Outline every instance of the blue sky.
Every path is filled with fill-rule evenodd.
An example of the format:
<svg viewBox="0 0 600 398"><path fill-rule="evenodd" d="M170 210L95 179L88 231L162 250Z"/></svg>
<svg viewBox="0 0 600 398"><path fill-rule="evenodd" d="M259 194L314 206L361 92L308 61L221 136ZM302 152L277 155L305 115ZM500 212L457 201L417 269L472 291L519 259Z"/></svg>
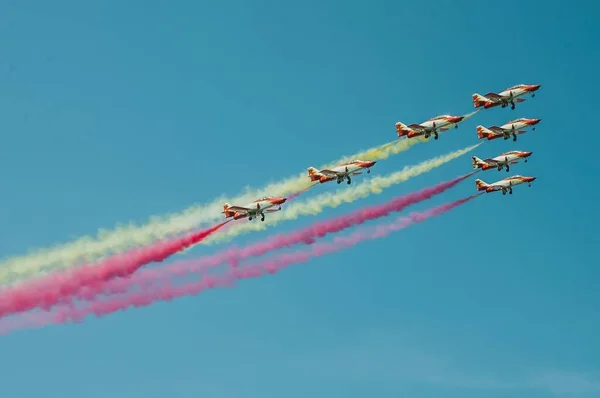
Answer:
<svg viewBox="0 0 600 398"><path fill-rule="evenodd" d="M382 174L476 142L475 125L500 124L517 117L543 118L537 130L512 141L489 142L472 153L483 158L514 149L534 151L531 161L510 171L539 177L532 188L517 187L513 196L487 195L451 213L379 240L238 286L70 325L22 331L0 338L2 396L119 397L368 397L591 397L600 395L600 326L597 257L590 247L598 240L597 135L590 119L598 110L598 6L586 1L570 7L559 1L317 2L203 2L107 1L95 3L57 0L51 3L6 1L0 5L0 194L0 256L16 255L131 220L142 222L151 215L180 210L223 194L237 195L245 185L258 187L367 147L393 140L395 121L420 122L438 114L471 112L471 93L499 90L521 82L543 84L539 94L514 110L497 108L482 113L435 141L378 163L373 174ZM320 214L321 219L430 185L471 170L469 154L441 168L362 201ZM470 180L418 209L474 193L475 184ZM247 243L315 220L309 218L239 239ZM491 170L479 177L491 182L507 175ZM202 247L188 254L196 256L210 250ZM337 184L316 189L336 190Z"/></svg>

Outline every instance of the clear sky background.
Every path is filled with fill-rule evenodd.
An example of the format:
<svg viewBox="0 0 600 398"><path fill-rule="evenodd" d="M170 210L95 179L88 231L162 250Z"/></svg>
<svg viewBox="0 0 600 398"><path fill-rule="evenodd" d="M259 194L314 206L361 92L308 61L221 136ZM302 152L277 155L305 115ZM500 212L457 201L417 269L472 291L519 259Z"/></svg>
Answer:
<svg viewBox="0 0 600 398"><path fill-rule="evenodd" d="M0 257L15 255L129 221L144 222L150 215L182 210L224 194L237 195L246 185L257 187L395 138L394 122L417 123L442 113L464 114L472 110L471 93L497 91L516 84L543 84L537 96L511 110L497 108L483 112L438 139L378 163L371 175L383 174L477 142L475 125L501 124L518 117L543 118L537 129L513 141L492 141L446 166L361 201L322 213L320 220L440 182L471 170L470 156L489 157L514 148L535 152L528 163L515 166L510 172L538 177L532 188L517 186L513 195L488 194L448 214L377 241L290 268L274 276L241 282L238 286L69 325L21 331L0 338L0 395L11 398L47 396L65 398L312 397L527 398L600 396L600 348L598 241L598 134L595 121L598 110L598 6L588 1L412 1L234 1L218 2L186 1L4 1L0 5ZM473 178L415 210L449 201L475 192ZM239 238L248 243L313 221L313 216ZM478 176L489 182L508 176L506 172L489 171ZM346 188L333 183L308 193ZM216 248L193 249L187 256L198 256Z"/></svg>

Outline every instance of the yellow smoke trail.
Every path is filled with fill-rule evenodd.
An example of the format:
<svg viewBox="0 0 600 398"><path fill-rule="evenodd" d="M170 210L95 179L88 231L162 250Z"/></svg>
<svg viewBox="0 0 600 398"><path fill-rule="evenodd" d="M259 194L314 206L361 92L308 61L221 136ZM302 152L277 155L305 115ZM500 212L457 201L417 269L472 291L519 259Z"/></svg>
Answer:
<svg viewBox="0 0 600 398"><path fill-rule="evenodd" d="M464 115L464 118L461 123L463 123L470 118L482 110L481 108L479 109L478 109L469 113L469 114Z"/></svg>
<svg viewBox="0 0 600 398"><path fill-rule="evenodd" d="M297 202L283 207L281 211L271 216L267 222L247 222L234 226L220 234L212 236L199 244L212 244L231 240L234 237L250 232L263 230L268 227L276 225L283 221L292 220L305 215L315 215L320 213L326 208L334 208L344 203L349 203L366 197L372 194L380 194L384 189L430 171L473 150L483 143L479 143L463 149L430 159L413 166L407 166L402 170L383 176L376 176L352 187L332 193L327 192L311 198L304 202Z"/></svg>
<svg viewBox="0 0 600 398"><path fill-rule="evenodd" d="M222 218L222 206L225 201L242 205L265 195L287 195L308 187L311 183L305 171L297 176L276 183L272 183L259 190L249 190L235 198L220 197L209 203L193 206L179 213L151 217L146 225L138 226L133 223L126 225L119 225L113 230L100 230L95 238L88 235L71 242L44 249L39 249L26 255L8 258L0 262L0 284L8 284L44 272L69 267L77 263L83 263L97 260L108 255L125 250L133 246L150 244L155 240L186 232L203 225L216 222ZM411 139L401 138L383 145L365 150L351 156L345 157L321 168L332 167L344 161L357 158L373 160L381 160L407 150L414 145L428 141L422 137Z"/></svg>

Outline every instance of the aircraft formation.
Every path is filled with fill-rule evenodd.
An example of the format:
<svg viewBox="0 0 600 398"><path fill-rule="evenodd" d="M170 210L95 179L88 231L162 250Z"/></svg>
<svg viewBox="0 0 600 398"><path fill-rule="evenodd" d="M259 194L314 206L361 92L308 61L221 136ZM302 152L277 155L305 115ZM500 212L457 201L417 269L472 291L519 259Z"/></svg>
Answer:
<svg viewBox="0 0 600 398"><path fill-rule="evenodd" d="M534 95L541 85L516 85L499 93L473 94L473 105L477 110L465 115L443 114L420 123L395 122L397 140L357 154L355 159L320 169L310 166L300 177L287 180L279 196L267 196L254 200L246 195L239 201L251 203L224 203L219 215L221 201L213 202L217 209L204 213L211 223L220 219L218 223L198 230L199 219L194 220L192 230L184 223L188 217L178 217L155 228L144 227L132 243L132 230L119 231L109 239L93 245L79 241L70 248L64 246L20 262L13 262L4 270L0 267L0 318L24 313L37 308L46 310L12 323L0 323L0 335L17 328L80 320L90 314L101 316L132 306L148 305L153 302L198 293L209 288L230 284L233 280L256 277L311 258L352 246L361 241L384 235L360 232L351 239L341 239L334 244L317 244L314 239L397 212L447 190L478 172L509 170L520 162L526 163L533 154L532 150L511 150L489 158L470 157L474 171L444 182L395 198L390 201L327 220L243 247L228 247L222 251L188 263L138 272L144 265L162 261L210 238L231 221L265 219L266 214L282 211L282 206L288 206L272 224L286 218L294 219L294 205L289 205L293 198L318 185L334 182L352 184L354 177L364 173L369 174L377 162L369 157L382 159L382 148L409 148L412 143L437 140L441 132L454 130L475 113L498 106L503 108L524 102L527 94ZM482 194L501 191L503 195L512 194L515 186L525 184L531 186L536 177L517 174L491 183L475 178L475 192L468 196L395 221L378 231L394 231L443 213ZM372 190L377 191L382 185L406 180L406 170L399 170L359 185L354 189L337 193L331 199L324 195L305 207L301 203L296 208L318 212L344 196L344 200L361 197ZM482 143L499 139L517 141L517 136L534 129L541 119L519 118L498 126L477 126L473 134ZM200 280L180 285L158 282L169 280L184 273L202 272L229 262L231 268L222 275L204 275ZM240 262L251 257L258 257L294 245L315 243L310 250L288 253L242 267L238 266ZM430 170L438 162L443 163L470 151L479 145L473 145L464 149L417 164L414 169ZM98 258L92 267L75 267L62 272L65 265L78 264L83 255ZM232 231L261 230L264 224L248 223ZM128 239L137 249L106 257L107 252L121 251L127 247ZM75 300L90 302L88 306L74 306ZM21 282L2 288L2 281ZM42 272L56 269L60 274ZM48 313L55 306L59 312ZM139 238L148 240L143 246ZM176 231L183 233L174 237ZM34 281L27 282L30 275Z"/></svg>
<svg viewBox="0 0 600 398"><path fill-rule="evenodd" d="M427 139L433 135L434 139L438 141L439 133L458 128L460 123L467 118L463 115L453 115L445 114L434 117L423 122L407 125L402 122L395 122L396 133L399 139L413 139L421 136ZM483 95L475 92L472 96L473 108L488 109L499 106L505 109L509 104L512 110L516 110L516 104L526 102L524 96L530 94L532 98L542 85L536 84L519 84L508 88L498 93L490 92ZM313 167L307 167L309 181L321 184L335 180L339 184L346 180L347 184L351 184L353 176L362 174L362 169L369 173L371 169L377 162L372 160L354 160L329 169L319 170ZM249 221L260 216L261 222L265 220L265 212L269 213L281 210L281 205L288 199L280 197L265 197L243 206L232 206L227 203L223 204L225 217L235 219L248 218ZM527 127L534 131L541 118L519 118L498 126L485 127L481 125L476 126L477 137L481 140L494 140L500 138L507 140L511 138L516 142L517 136L526 133ZM488 170L495 169L500 171L504 168L509 173L510 166L516 164L522 159L526 163L533 152L515 150L502 153L496 157L483 159L473 156L472 165L474 169ZM514 186L526 183L530 187L537 177L514 175L492 183L487 183L479 178L475 180L477 191L483 191L487 193L501 191L503 195L512 194Z"/></svg>

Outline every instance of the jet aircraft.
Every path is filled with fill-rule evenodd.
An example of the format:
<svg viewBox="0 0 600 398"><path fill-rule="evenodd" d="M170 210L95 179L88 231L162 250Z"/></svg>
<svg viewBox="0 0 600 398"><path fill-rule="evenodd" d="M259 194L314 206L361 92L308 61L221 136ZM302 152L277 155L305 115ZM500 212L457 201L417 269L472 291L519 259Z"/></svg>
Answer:
<svg viewBox="0 0 600 398"><path fill-rule="evenodd" d="M508 173L510 169L510 165L518 163L519 159L524 159L524 162L527 162L527 158L532 155L532 152L518 151L510 151L501 154L493 158L488 158L484 160L472 155L472 164L474 169L488 170L496 167L499 171L505 168Z"/></svg>
<svg viewBox="0 0 600 398"><path fill-rule="evenodd" d="M501 105L502 109L511 104L511 109L515 110L515 104L526 101L521 97L530 92L532 97L535 97L535 93L542 85L532 85L520 84L506 89L499 93L492 92L482 95L475 93L472 96L473 103L475 108L481 107L487 109Z"/></svg>
<svg viewBox="0 0 600 398"><path fill-rule="evenodd" d="M453 127L458 129L458 123L462 121L465 117L463 116L440 115L419 124L404 125L401 121L395 124L398 137L408 136L406 138L411 138L424 135L427 140L433 133L435 139L438 140L438 133L449 130Z"/></svg>
<svg viewBox="0 0 600 398"><path fill-rule="evenodd" d="M261 199L256 200L251 203L244 206L232 206L226 202L223 206L225 217L229 218L233 217L234 221L243 218L248 217L248 221L261 215L261 221L265 221L265 216L264 212L270 213L280 211L282 203L286 202L287 198L281 197L272 197L268 196ZM280 206L276 209L274 209L275 206Z"/></svg>
<svg viewBox="0 0 600 398"><path fill-rule="evenodd" d="M519 175L514 175L514 176L506 178L496 182L489 184L485 182L480 179L475 180L477 191L484 191L488 193L501 190L504 196L508 192L512 195L512 187L520 184L527 183L531 188L531 184L537 177L527 177Z"/></svg>
<svg viewBox="0 0 600 398"><path fill-rule="evenodd" d="M359 170L366 169L368 174L370 172L370 168L376 164L376 161L371 161L356 160L342 164L336 167L329 169L318 170L313 167L307 167L308 175L311 181L319 181L319 183L324 183L330 181L336 180L339 185L345 178L347 180L347 184L351 184L351 176L362 174Z"/></svg>
<svg viewBox="0 0 600 398"><path fill-rule="evenodd" d="M481 125L476 126L478 138L483 139L487 138L489 140L497 139L502 137L506 140L513 136L513 141L517 141L517 134L522 134L526 133L525 128L530 127L534 130L536 125L542 120L540 119L518 118L500 126L492 126L488 128Z"/></svg>

